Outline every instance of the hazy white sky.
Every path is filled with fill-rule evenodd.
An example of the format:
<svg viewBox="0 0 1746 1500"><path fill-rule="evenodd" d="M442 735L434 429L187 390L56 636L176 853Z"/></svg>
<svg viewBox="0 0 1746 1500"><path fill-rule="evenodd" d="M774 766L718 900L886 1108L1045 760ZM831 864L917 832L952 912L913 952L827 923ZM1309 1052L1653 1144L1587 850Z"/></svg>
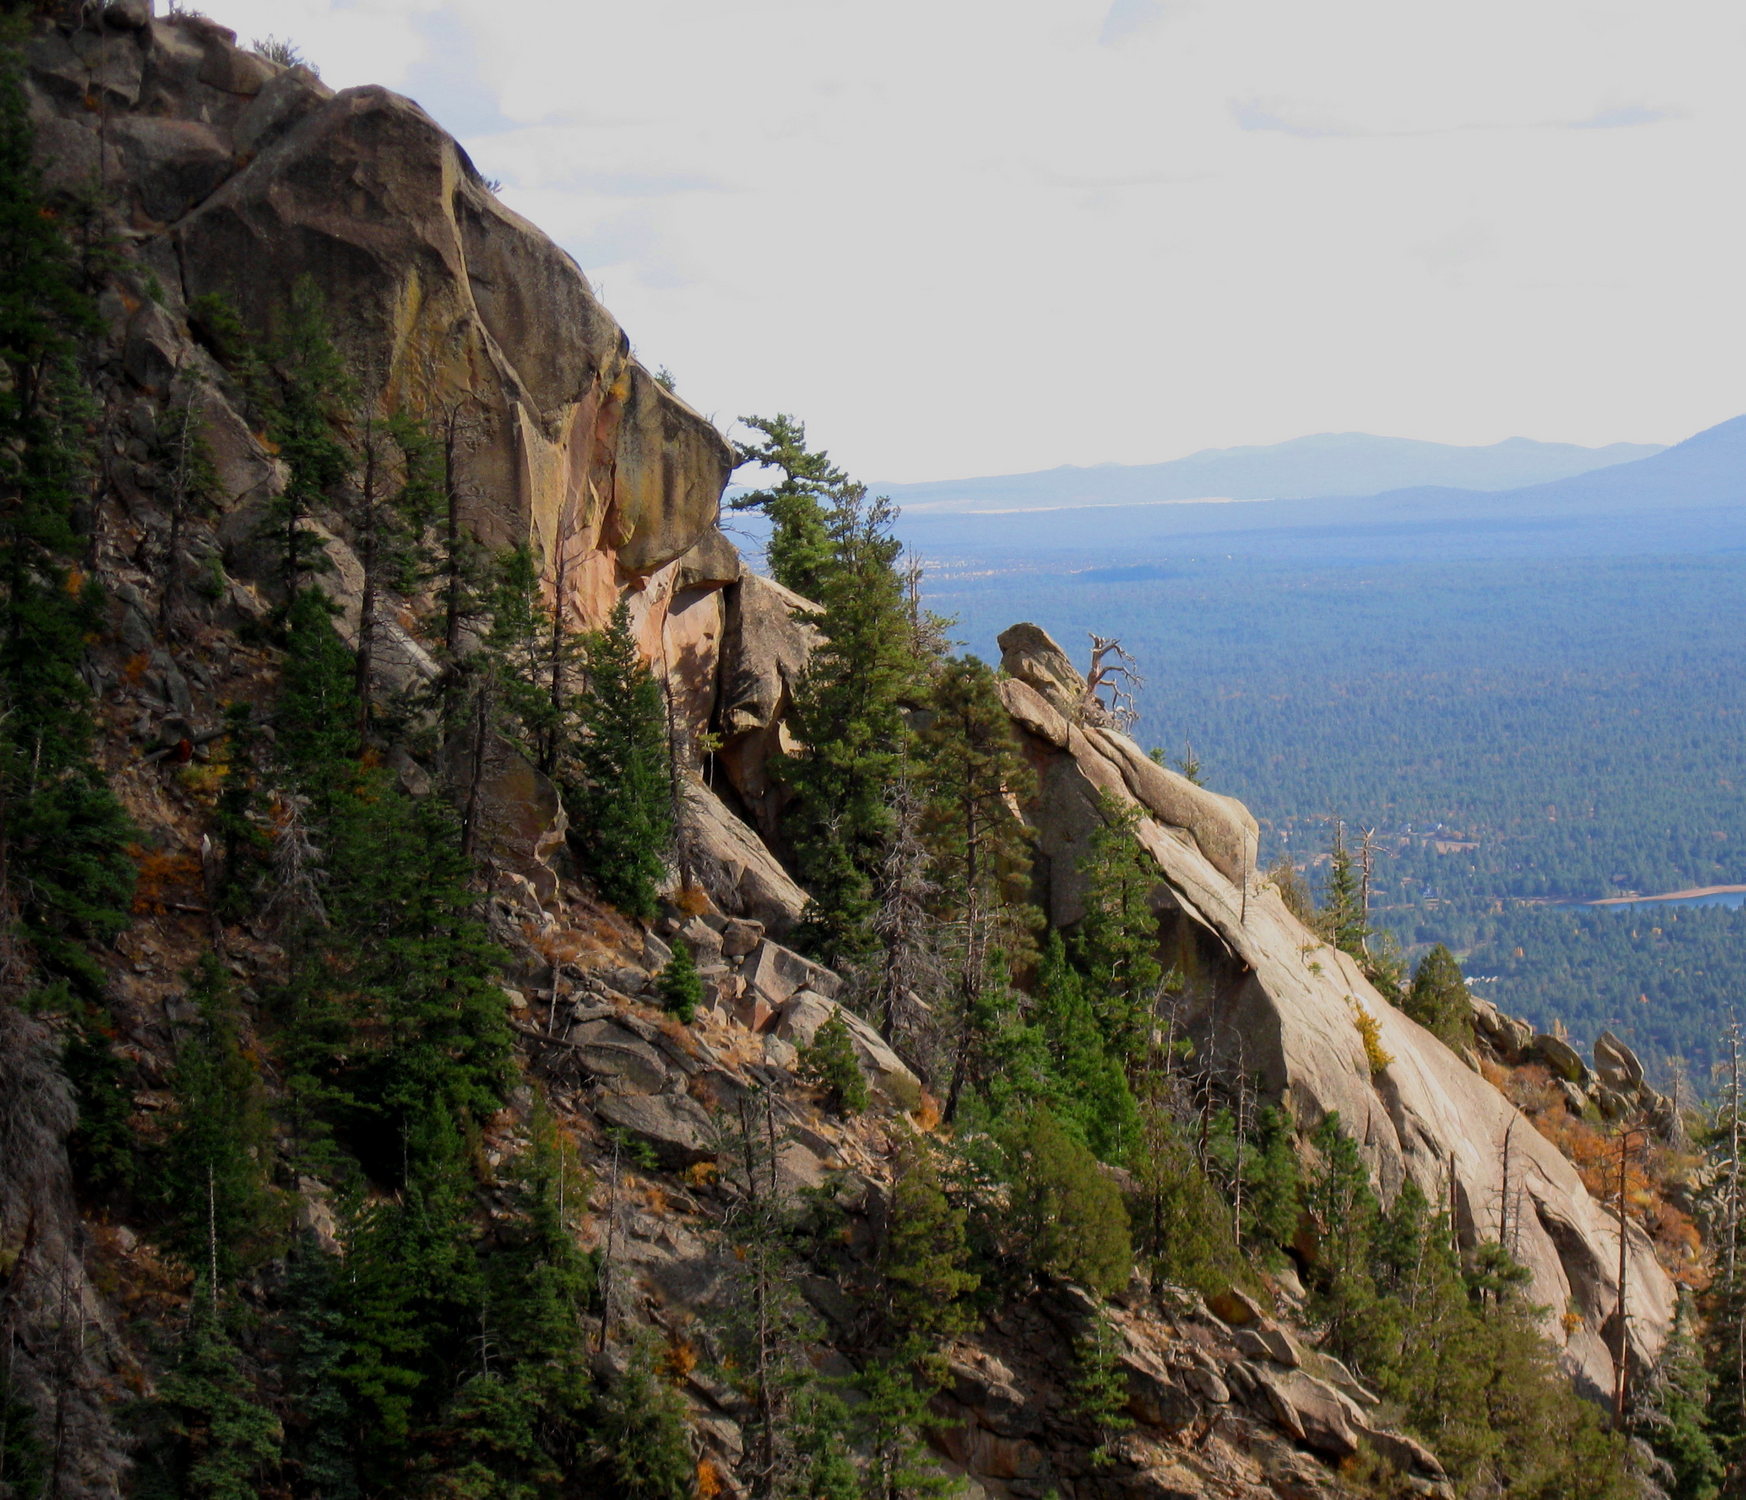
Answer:
<svg viewBox="0 0 1746 1500"><path fill-rule="evenodd" d="M670 366L685 397L726 425L737 413L792 411L851 473L891 481L1174 457L1192 450L1346 429L1478 444L1517 434L1573 442L1672 441L1746 410L1746 88L1746 5L1713 0L825 0L203 0L244 42L271 32L294 39L334 86L379 81L413 95L462 140L505 197L575 254L650 366Z"/></svg>

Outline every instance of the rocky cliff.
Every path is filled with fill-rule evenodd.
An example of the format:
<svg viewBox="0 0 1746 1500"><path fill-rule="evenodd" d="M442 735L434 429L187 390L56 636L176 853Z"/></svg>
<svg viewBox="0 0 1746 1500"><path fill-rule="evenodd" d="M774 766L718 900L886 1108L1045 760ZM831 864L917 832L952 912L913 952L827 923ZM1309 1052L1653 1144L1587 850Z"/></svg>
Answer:
<svg viewBox="0 0 1746 1500"><path fill-rule="evenodd" d="M1188 977L1181 1015L1218 1069L1259 1075L1305 1131L1334 1110L1361 1145L1383 1194L1412 1178L1432 1202L1447 1203L1465 1244L1498 1238L1507 1213L1517 1255L1533 1271L1533 1293L1573 1375L1594 1393L1611 1389L1618 1295L1618 1234L1614 1220L1590 1195L1572 1164L1475 1068L1379 995L1353 960L1305 928L1273 885L1255 874L1255 823L1247 810L1152 762L1132 741L1113 729L1079 723L1086 685L1063 651L1035 626L1019 626L1000 637L1008 678L1001 691L1038 769L1040 792L1032 808L1048 908L1057 922L1079 915L1076 863L1099 819L1099 793L1139 811L1138 835L1156 860L1161 880L1154 901L1172 931L1179 966ZM1629 1337L1637 1362L1651 1363L1672 1319L1675 1291L1642 1230L1628 1225ZM1375 1067L1356 1022L1362 1014L1375 1021L1386 1066Z"/></svg>
<svg viewBox="0 0 1746 1500"><path fill-rule="evenodd" d="M615 1240L632 1273L621 1312L675 1339L706 1310L721 1265L711 1234L732 1203L698 1168L719 1153L726 1104L755 1086L777 1091L792 1129L782 1165L790 1184L830 1184L860 1223L876 1221L898 1133L934 1124L907 1067L865 1022L849 1017L858 1061L884 1100L852 1126L830 1117L794 1068L797 1050L833 1012L842 981L780 945L806 899L773 851L781 802L768 759L790 743L784 717L817 636L806 602L745 571L714 523L733 453L713 427L648 375L572 260L498 201L457 144L412 102L380 89L329 90L304 69L275 67L197 15L157 17L139 0L37 26L27 49L30 105L51 186L99 190L121 219L94 382L105 468L91 557L111 603L88 673L101 704L105 765L140 829L160 885L108 958L117 1056L136 1072L141 1119L159 1111L181 1011L179 971L210 942L196 804L183 780L230 699L262 697L268 657L238 634L267 608L248 538L285 471L212 353L207 295L220 294L258 327L282 317L287 289L307 276L327 299L364 392L458 427L469 525L485 542L531 542L566 622L593 626L621 595L632 599L645 653L670 683L681 727L718 745L686 771L685 855L708 899L645 932L600 909L549 857L561 843L562 812L544 778L507 756L492 779L493 934L516 955L506 994L528 1076L540 1078L601 1182L616 1129L651 1151L625 1204L590 1219L591 1244ZM1078 919L1077 862L1107 795L1137 808L1183 988L1181 1016L1216 1067L1257 1075L1305 1129L1335 1109L1357 1137L1385 1196L1409 1176L1454 1214L1469 1244L1497 1233L1506 1146L1529 1203L1518 1245L1574 1375L1605 1388L1617 1236L1573 1168L1470 1066L1381 1000L1347 958L1317 942L1255 871L1257 826L1245 809L1155 765L1127 737L1086 717L1084 683L1060 649L1032 626L1008 635L1004 698L1040 776L1032 807L1044 906L1058 926ZM1352 1376L1241 1297L1215 1304L1136 1280L1114 1309L1135 1430L1101 1468L1060 1376L1087 1307L1076 1289L1054 1285L962 1342L936 1412L941 1460L995 1496L1339 1494L1332 1467L1364 1442L1390 1453L1413 1492L1441 1492L1436 1458L1396 1435ZM34 1020L0 1042L0 1088L9 1102L32 1090L39 1167L0 1197L0 1231L32 1223L90 1337L83 1383L93 1426L82 1493L111 1493L125 1458L98 1410L154 1378L150 1333L131 1309L176 1307L187 1287L127 1226L79 1221L62 1151L72 1104L45 1062L55 1043ZM220 580L192 629L174 640L156 625L168 528L148 436L171 401L192 394L219 473L219 514L191 525L181 544ZM696 1032L677 1037L650 1002L652 977L680 932L701 961L709 997ZM742 1446L743 1401L699 1372L686 1378L701 1453L728 1475ZM1653 1357L1671 1314L1671 1284L1633 1229L1631 1342L1639 1362ZM356 563L339 522L320 529L351 629L357 621ZM527 1139L531 1102L520 1092L482 1143L493 1168ZM379 668L397 686L433 670L410 630ZM424 796L442 768L400 756L403 785ZM299 1185L304 1222L330 1233L319 1185ZM1374 1070L1354 1021L1373 1017L1389 1062ZM270 947L253 931L233 938L239 974ZM831 1286L806 1288L828 1326L844 1312Z"/></svg>

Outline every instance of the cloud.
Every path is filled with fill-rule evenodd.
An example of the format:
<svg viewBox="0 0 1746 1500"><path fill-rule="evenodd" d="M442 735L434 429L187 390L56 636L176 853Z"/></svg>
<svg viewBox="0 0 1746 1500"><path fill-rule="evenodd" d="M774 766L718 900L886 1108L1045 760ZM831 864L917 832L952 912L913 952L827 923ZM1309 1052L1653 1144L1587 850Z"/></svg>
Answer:
<svg viewBox="0 0 1746 1500"><path fill-rule="evenodd" d="M901 0L519 0L202 0L243 35L289 34L337 85L376 80L408 90L454 130L511 203L579 257L636 343L705 412L795 411L851 471L900 479L1155 458L1324 430L1370 429L1446 439L1676 437L1746 407L1734 352L1746 338L1736 267L1746 258L1746 222L1714 182L1731 180L1746 112L1735 74L1746 30L1738 0L1644 6L1618 0L1474 0L1454 10L1381 0Z"/></svg>
<svg viewBox="0 0 1746 1500"><path fill-rule="evenodd" d="M1681 110L1648 107L1640 105L1626 105L1603 108L1587 119L1573 122L1567 128L1578 129L1614 129L1656 124L1683 118L1685 113Z"/></svg>

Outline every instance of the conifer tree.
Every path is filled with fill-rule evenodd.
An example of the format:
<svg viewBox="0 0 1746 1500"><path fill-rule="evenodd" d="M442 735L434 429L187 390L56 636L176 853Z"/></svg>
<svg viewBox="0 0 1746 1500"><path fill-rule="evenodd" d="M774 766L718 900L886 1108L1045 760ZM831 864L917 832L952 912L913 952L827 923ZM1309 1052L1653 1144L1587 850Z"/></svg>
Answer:
<svg viewBox="0 0 1746 1500"><path fill-rule="evenodd" d="M1633 1431L1647 1441L1665 1468L1666 1489L1671 1500L1712 1500L1721 1493L1727 1471L1711 1431L1709 1399L1713 1378L1705 1365L1693 1325L1694 1312L1689 1294L1682 1294L1664 1348L1639 1397L1632 1421Z"/></svg>
<svg viewBox="0 0 1746 1500"><path fill-rule="evenodd" d="M357 1500L359 1491L356 1467L349 1448L355 1417L338 1373L346 1352L335 1257L325 1253L309 1234L295 1243L288 1258L284 1303L286 1334L284 1353L287 1417L285 1436L285 1460L298 1485L297 1492L329 1500Z"/></svg>
<svg viewBox="0 0 1746 1500"><path fill-rule="evenodd" d="M199 427L196 408L199 379L183 377L179 394L157 419L153 442L154 456L163 478L158 498L168 514L169 525L165 539L162 583L159 600L159 628L173 627L180 617L187 589L182 547L189 522L209 512L218 497L218 482L209 447Z"/></svg>
<svg viewBox="0 0 1746 1500"><path fill-rule="evenodd" d="M1143 1034L1164 972L1157 958L1158 922L1149 898L1160 881L1156 865L1133 833L1139 818L1138 810L1100 792L1098 802L1100 824L1079 867L1086 880L1085 913L1074 935L1073 950L1111 1051L1118 1057L1135 1058L1141 1054Z"/></svg>
<svg viewBox="0 0 1746 1500"><path fill-rule="evenodd" d="M170 1090L175 1103L157 1187L168 1216L167 1243L186 1267L216 1273L220 1284L230 1283L259 1251L272 1227L273 1199L267 1185L271 1137L260 1079L243 1050L239 1007L228 975L215 955L206 954L190 976L189 997L200 1019L180 1043Z"/></svg>
<svg viewBox="0 0 1746 1500"><path fill-rule="evenodd" d="M437 454L425 428L402 411L380 416L372 399L367 399L355 422L358 450L353 479L344 496L343 510L350 524L353 549L363 572L354 677L360 739L367 733L374 715L376 651L381 629L382 594L389 589L404 590L415 582L417 549L438 501Z"/></svg>
<svg viewBox="0 0 1746 1500"><path fill-rule="evenodd" d="M268 504L261 534L278 552L279 582L289 609L310 576L328 571L332 566L318 538L304 524L329 499L351 471L352 459L338 433L338 423L354 392L350 373L332 337L325 300L313 279L305 275L294 284L280 325L256 368L261 372L259 389L269 435L287 466L286 486Z"/></svg>
<svg viewBox="0 0 1746 1500"><path fill-rule="evenodd" d="M956 1115L959 1097L978 1072L979 1024L998 952L1009 962L1029 949L1030 927L1036 919L1027 902L1030 867L1029 835L1015 809L1034 790L1034 782L999 694L995 674L975 657L947 661L932 681L932 719L920 737L917 758L927 780L928 804L923 831L931 856L934 911L944 930L954 935L951 960L955 973L950 1075L944 1114L949 1121Z"/></svg>
<svg viewBox="0 0 1746 1500"><path fill-rule="evenodd" d="M109 938L125 924L133 871L123 852L129 824L91 758L90 694L80 673L87 634L98 627L98 590L79 568L84 545L79 526L93 465L85 433L91 405L76 358L80 341L96 330L96 320L60 217L51 211L41 192L28 106L19 81L17 52L0 47L0 920L16 920L37 961L51 973L70 977L91 997L100 989L101 974L84 952L86 942Z"/></svg>
<svg viewBox="0 0 1746 1500"><path fill-rule="evenodd" d="M663 1007L684 1024L690 1025L703 998L703 986L688 944L677 938L673 944L672 957L662 972L658 986Z"/></svg>
<svg viewBox="0 0 1746 1500"><path fill-rule="evenodd" d="M868 500L861 485L849 485L841 492L829 517L836 557L818 592L823 609L818 622L826 638L814 653L795 694L794 720L802 749L777 761L777 773L796 795L784 821L801 882L811 898L800 932L801 941L823 962L841 964L865 960L875 952L876 881L893 831L889 792L904 776L908 735L904 710L922 697L923 683L898 562L902 545L890 534L895 513L887 500Z"/></svg>
<svg viewBox="0 0 1746 1500"><path fill-rule="evenodd" d="M1063 1128L1046 1106L1038 1105L1012 1134L1007 1147L1011 1166L1011 1219L1013 1232L1030 1267L1078 1282L1103 1295L1127 1284L1133 1255L1129 1219L1118 1188L1101 1172L1092 1153Z"/></svg>
<svg viewBox="0 0 1746 1500"><path fill-rule="evenodd" d="M525 543L506 551L497 558L495 586L491 596L491 625L474 672L486 676L474 689L488 694L489 716L525 758L546 774L554 774L574 752L579 728L577 706L567 688L581 668L582 641L562 630L556 614L543 597L539 561Z"/></svg>
<svg viewBox="0 0 1746 1500"><path fill-rule="evenodd" d="M796 1071L825 1090L826 1107L839 1114L852 1115L865 1109L869 1101L869 1094L849 1029L839 1013L820 1026L811 1043L800 1050Z"/></svg>
<svg viewBox="0 0 1746 1500"><path fill-rule="evenodd" d="M1094 1467L1111 1463L1110 1439L1134 1425L1125 1412L1129 1397L1126 1373L1119 1362L1121 1335L1101 1307L1075 1340L1074 1369L1068 1389L1071 1415L1091 1425L1095 1440L1091 1456Z"/></svg>
<svg viewBox="0 0 1746 1500"><path fill-rule="evenodd" d="M1368 1261L1377 1209L1368 1176L1355 1142L1347 1135L1337 1111L1329 1111L1317 1125L1310 1139L1317 1159L1305 1186L1305 1207L1318 1233L1315 1306L1329 1323L1331 1341L1338 1347L1351 1324L1362 1316L1374 1297Z"/></svg>
<svg viewBox="0 0 1746 1500"><path fill-rule="evenodd" d="M1444 945L1436 944L1422 957L1414 972L1411 986L1402 1002L1402 1009L1410 1017L1429 1030L1453 1050L1459 1051L1472 1045L1473 1035L1472 1011L1466 985L1457 961Z"/></svg>
<svg viewBox="0 0 1746 1500"><path fill-rule="evenodd" d="M1088 994L1089 982L1071 963L1058 931L1049 932L1036 980L1036 1018L1049 1051L1050 1077L1046 1096L1062 1124L1073 1129L1100 1160L1122 1164L1140 1141L1140 1116L1121 1055L1115 1049Z"/></svg>
<svg viewBox="0 0 1746 1500"><path fill-rule="evenodd" d="M772 532L768 545L768 562L775 581L808 599L821 600L824 583L837 559L837 540L833 537L829 518L834 502L848 481L847 476L830 462L827 453L807 450L804 424L784 413L771 418L743 417L739 420L762 435L762 442L737 445L737 466L753 465L780 471L782 478L771 488L744 493L728 501L732 510L762 509L772 521Z"/></svg>
<svg viewBox="0 0 1746 1500"><path fill-rule="evenodd" d="M921 1435L930 1400L946 1377L945 1346L970 1326L965 1299L977 1289L978 1279L969 1269L964 1214L948 1200L931 1148L920 1136L906 1136L895 1159L888 1226L880 1257L873 1354L858 1381L863 1399L853 1412L871 1458L867 1477L870 1494L884 1500L949 1493L951 1488L929 1459Z"/></svg>
<svg viewBox="0 0 1746 1500"><path fill-rule="evenodd" d="M1330 868L1326 899L1320 916L1323 934L1336 949L1362 959L1369 931L1358 867L1347 844L1343 822L1336 820L1330 858Z"/></svg>
<svg viewBox="0 0 1746 1500"><path fill-rule="evenodd" d="M605 628L588 641L586 685L579 703L580 734L563 774L571 843L583 868L606 899L628 915L648 919L655 914L665 873L664 856L673 841L665 712L660 686L639 655L631 627L627 601L618 601Z"/></svg>
<svg viewBox="0 0 1746 1500"><path fill-rule="evenodd" d="M152 1458L144 1491L186 1497L190 1500L256 1500L279 1460L282 1433L279 1421L259 1399L251 1382L240 1369L240 1353L225 1332L210 1284L203 1276L197 1279L190 1305L188 1329L174 1369L165 1378L155 1401L168 1439Z"/></svg>
<svg viewBox="0 0 1746 1500"><path fill-rule="evenodd" d="M631 1500L692 1500L696 1466L684 1416L684 1398L657 1373L654 1354L645 1342L635 1345L625 1372L610 1384L598 1403L592 1455L592 1475L603 1488L599 1492Z"/></svg>
<svg viewBox="0 0 1746 1500"><path fill-rule="evenodd" d="M478 430L477 399L469 393L449 404L429 433L437 444L440 491L439 515L421 581L433 587L441 606L442 635L436 651L443 672L434 691L443 732L453 734L460 725L473 665L463 646L490 610L491 561L487 550L463 523L467 492L462 479L461 460L463 452Z"/></svg>

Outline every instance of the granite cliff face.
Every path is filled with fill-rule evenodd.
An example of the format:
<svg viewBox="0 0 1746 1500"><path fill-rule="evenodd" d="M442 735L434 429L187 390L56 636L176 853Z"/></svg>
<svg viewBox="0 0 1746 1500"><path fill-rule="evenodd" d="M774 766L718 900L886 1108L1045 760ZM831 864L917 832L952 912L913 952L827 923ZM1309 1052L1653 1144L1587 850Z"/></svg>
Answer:
<svg viewBox="0 0 1746 1500"><path fill-rule="evenodd" d="M1074 866L1097 821L1100 792L1141 813L1137 834L1157 862L1161 882L1154 897L1187 980L1182 1017L1219 1070L1259 1075L1305 1131L1334 1110L1360 1145L1384 1196L1410 1177L1432 1202L1449 1203L1465 1244L1498 1238L1507 1199L1524 1192L1526 1213L1507 1203L1519 1258L1533 1271L1533 1300L1548 1309L1547 1327L1574 1376L1592 1392L1611 1389L1619 1239L1614 1222L1588 1192L1572 1164L1469 1064L1378 994L1351 959L1309 932L1254 869L1254 821L1238 803L1206 792L1153 763L1126 737L1110 729L1080 727L1070 715L1085 686L1061 649L1035 626L1020 626L1001 636L1008 676L1001 690L1039 774L1040 793L1029 813L1037 834L1045 901L1053 920L1070 923L1081 911ZM1671 1323L1676 1295L1647 1238L1633 1223L1628 1230L1629 1336L1636 1362L1651 1363ZM1356 1021L1361 1011L1375 1020L1388 1065L1373 1073Z"/></svg>
<svg viewBox="0 0 1746 1500"><path fill-rule="evenodd" d="M635 593L646 646L694 675L721 632L720 588L740 571L713 526L733 451L716 429L653 379L569 255L495 198L459 145L411 101L378 87L332 91L304 68L283 69L235 45L234 33L194 15L152 19L110 8L112 25L40 31L27 50L34 116L51 186L72 190L96 181L118 197L135 285L114 288L107 309L124 342L127 371L144 395L165 397L182 373L209 379L204 421L234 507L250 508L276 483L278 467L240 419L203 347L200 299L222 295L251 328L271 328L283 317L289 290L305 276L322 292L364 400L377 396L435 421L458 414L469 526L487 543L532 543L573 625L597 625L624 588Z"/></svg>
<svg viewBox="0 0 1746 1500"><path fill-rule="evenodd" d="M246 539L285 470L245 420L196 308L216 292L258 326L272 326L293 283L307 275L325 294L364 390L435 418L458 414L469 526L487 543L531 542L568 624L596 625L620 596L630 598L646 655L670 683L679 728L719 743L683 777L685 856L709 897L703 915L671 909L654 931L637 931L591 902L562 869L563 813L549 782L507 752L488 784L493 933L515 956L506 993L527 1073L542 1079L601 1181L611 1126L642 1139L657 1162L620 1230L639 1301L625 1312L664 1330L705 1309L718 1268L708 1237L728 1202L690 1170L717 1153L721 1108L753 1086L777 1091L796 1131L783 1167L794 1183L841 1182L855 1223L874 1222L917 1081L868 1025L851 1017L856 1055L883 1102L855 1126L824 1118L795 1068L796 1051L831 1014L842 981L780 945L806 898L781 864L770 756L793 744L785 717L818 636L806 602L745 570L715 523L733 452L715 428L648 376L570 258L494 198L458 145L412 102L380 89L333 90L237 47L230 32L196 16L153 18L140 0L36 30L26 52L31 108L51 185L101 184L124 220L95 379L105 466L93 558L112 603L88 672L104 716L106 768L156 849L184 859L189 887L141 917L114 949L116 1047L140 1073L142 1109L160 1109L184 964L208 944L197 827L165 747L209 739L227 699L262 695L268 669L237 637L266 607ZM1409 1176L1454 1211L1469 1242L1496 1234L1505 1141L1528 1202L1519 1247L1573 1373L1593 1388L1610 1382L1605 1332L1614 1299L1615 1232L1572 1168L1480 1075L1376 995L1348 959L1317 943L1256 873L1257 824L1244 808L1156 765L1120 732L1086 719L1084 680L1035 626L1009 632L1003 696L1040 776L1033 807L1041 894L1052 922L1070 926L1083 911L1076 867L1105 794L1138 808L1175 957L1188 977L1182 1015L1217 1066L1259 1075L1305 1129L1338 1109L1387 1195ZM1445 1493L1435 1458L1391 1433L1352 1376L1238 1298L1214 1307L1135 1279L1115 1310L1135 1429L1112 1472L1098 1467L1060 1379L1086 1315L1083 1293L1057 1286L955 1348L936 1441L945 1462L992 1496L1338 1495L1330 1468L1361 1441L1394 1454L1416 1493ZM0 1036L0 1096L36 1099L43 1171L0 1197L0 1231L13 1211L40 1219L93 1329L91 1494L107 1494L125 1461L98 1414L124 1382L141 1388L150 1359L97 1284L182 1296L130 1230L78 1223L63 1151L71 1098L51 1078L52 1037L22 1021L19 1037ZM165 527L147 435L172 400L192 393L217 465L220 513L182 540L223 582L177 640L153 626ZM676 933L699 957L709 996L696 1032L677 1040L650 999ZM1631 1232L1631 1342L1640 1362L1660 1347L1673 1295L1645 1240ZM699 1377L686 1386L701 1450L730 1471L742 1441L734 1394ZM393 623L378 669L397 687L435 670L412 633ZM322 531L348 628L358 621L357 566L339 525ZM527 1132L529 1104L518 1099L493 1126L486 1149L508 1153ZM1359 1007L1376 1019L1390 1063L1373 1075L1354 1022ZM401 784L423 796L442 772L401 753ZM843 1313L832 1287L808 1287L826 1324ZM1607 1087L1632 1084L1627 1063L1608 1054ZM300 1210L319 1227L319 1193Z"/></svg>

